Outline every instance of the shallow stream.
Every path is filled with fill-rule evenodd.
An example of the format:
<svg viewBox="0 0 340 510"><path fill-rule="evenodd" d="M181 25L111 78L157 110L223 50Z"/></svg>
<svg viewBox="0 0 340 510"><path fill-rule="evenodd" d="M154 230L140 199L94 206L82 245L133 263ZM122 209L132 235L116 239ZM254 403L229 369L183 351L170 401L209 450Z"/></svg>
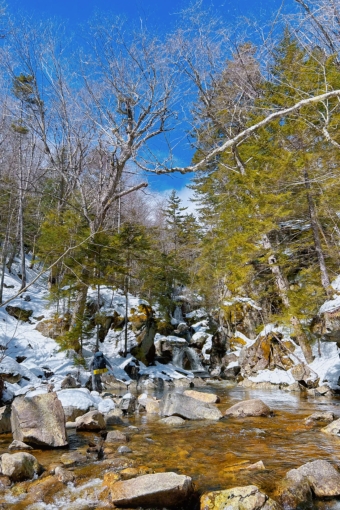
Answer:
<svg viewBox="0 0 340 510"><path fill-rule="evenodd" d="M218 406L222 412L238 401L260 397L274 412L274 416L269 418L250 418L222 420L218 422L202 421L187 421L182 427L171 427L159 423L159 416L144 413L124 419L126 425L135 425L138 429L127 429L132 433L129 447L134 451L124 457L133 460L135 466L145 466L157 472L172 471L192 477L197 488L200 492L253 484L275 498L275 488L288 470L317 459L325 459L340 466L340 438L322 433L319 427L307 428L303 419L317 411L331 411L340 418L340 398L335 397L331 399L304 397L298 394L275 390L247 390L237 387L227 387L223 382L213 386L203 387L202 391L210 391L219 395L222 401ZM56 509L83 510L102 508L106 499L102 484L103 475L110 469L108 460L75 468L76 482L65 487L57 493L52 491L44 503L34 503L27 496L27 482L17 484L17 488L0 494L0 508L14 510L52 510ZM78 434L73 430L69 430L70 449L85 452L89 441L98 441L99 434L92 433ZM44 467L58 462L65 450L31 451ZM316 510L340 510L340 500L314 502ZM242 466L260 461L264 463L266 471L242 471ZM5 452L12 438L8 436L0 436L0 454Z"/></svg>

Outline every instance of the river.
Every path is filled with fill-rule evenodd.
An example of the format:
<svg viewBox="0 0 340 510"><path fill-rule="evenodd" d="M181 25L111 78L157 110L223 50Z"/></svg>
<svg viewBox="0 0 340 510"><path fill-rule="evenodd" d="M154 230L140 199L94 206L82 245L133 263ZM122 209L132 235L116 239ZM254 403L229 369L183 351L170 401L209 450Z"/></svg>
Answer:
<svg viewBox="0 0 340 510"><path fill-rule="evenodd" d="M239 387L231 387L222 382L201 390L217 393L222 401L217 405L222 412L238 401L256 398L262 399L275 412L271 418L251 418L222 420L217 422L203 421L188 421L181 427L170 427L159 423L159 416L144 413L124 419L126 426L134 426L138 429L124 429L132 432L129 446L133 451L125 457L133 460L136 466L143 465L157 472L172 471L192 477L196 487L200 492L253 484L275 498L275 488L288 470L317 459L324 459L340 466L340 438L322 433L319 427L307 428L303 419L317 411L330 411L340 418L340 397L330 399L305 397L296 393L289 393L279 390L250 390ZM30 510L90 510L104 507L102 480L109 467L109 461L98 461L75 469L76 483L67 485L56 494L52 492L44 502L31 503L25 491L29 485L26 481L16 485L24 487L21 494L19 488L0 493L1 509ZM98 441L98 433L76 433L72 428L69 432L70 449L85 452L89 440ZM58 461L65 450L32 450L32 454L46 467ZM340 510L340 500L315 502L314 508L321 510ZM242 466L260 461L264 463L266 469L261 471L242 471ZM12 437L4 434L0 439L0 454L5 452Z"/></svg>

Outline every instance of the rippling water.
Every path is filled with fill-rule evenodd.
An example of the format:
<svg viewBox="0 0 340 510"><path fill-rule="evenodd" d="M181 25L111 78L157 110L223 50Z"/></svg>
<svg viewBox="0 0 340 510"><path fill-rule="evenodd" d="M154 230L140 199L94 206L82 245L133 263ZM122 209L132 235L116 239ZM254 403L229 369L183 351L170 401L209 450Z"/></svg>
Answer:
<svg viewBox="0 0 340 510"><path fill-rule="evenodd" d="M308 398L278 390L246 390L238 387L230 388L220 383L212 387L202 389L220 394L221 402L218 406L222 412L238 401L254 398L260 398L275 412L274 416L269 418L250 418L221 420L217 422L201 421L188 421L181 427L170 427L159 423L159 416L142 414L126 419L126 425L138 426L138 432L133 435L129 445L133 452L126 457L135 460L136 465L144 465L156 471L174 471L192 477L198 490L202 491L223 489L242 485L255 484L265 492L275 497L275 487L289 469L296 468L307 462L318 459L325 459L340 465L340 438L323 434L319 428L306 428L303 419L317 411L332 411L336 417L340 417L340 399ZM98 462L84 468L76 468L83 471L76 484L67 486L59 493L53 495L48 503L25 504L25 494L19 497L9 490L3 496L6 500L0 508L38 510L52 510L56 509L81 510L99 508L102 504L98 497L102 489L101 480L108 466ZM72 430L69 436L71 449L85 450L89 439L93 439L96 434L77 434ZM32 452L44 466L57 462L64 451L40 451L36 450ZM340 501L315 502L315 509L324 510L340 510ZM266 471L250 471L242 470L242 466L260 461L264 463ZM4 451L11 439L9 436L1 436L0 453Z"/></svg>

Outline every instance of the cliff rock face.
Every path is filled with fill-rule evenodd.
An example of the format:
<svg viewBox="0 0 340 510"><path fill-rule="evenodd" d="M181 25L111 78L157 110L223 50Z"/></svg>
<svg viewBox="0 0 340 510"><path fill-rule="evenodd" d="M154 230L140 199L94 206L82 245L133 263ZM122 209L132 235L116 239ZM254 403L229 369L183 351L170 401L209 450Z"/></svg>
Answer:
<svg viewBox="0 0 340 510"><path fill-rule="evenodd" d="M271 333L267 335L259 337L251 347L244 349L240 361L242 376L248 376L256 374L259 370L263 370L267 369L272 370L279 368L285 370L289 370L294 364L294 363L288 354L294 349L293 345L286 345L286 343L282 341L282 335L275 333L276 334Z"/></svg>
<svg viewBox="0 0 340 510"><path fill-rule="evenodd" d="M28 444L47 447L60 447L67 446L64 411L61 403L55 392L29 397L19 397L15 399L12 405L11 423L13 439L24 442Z"/></svg>

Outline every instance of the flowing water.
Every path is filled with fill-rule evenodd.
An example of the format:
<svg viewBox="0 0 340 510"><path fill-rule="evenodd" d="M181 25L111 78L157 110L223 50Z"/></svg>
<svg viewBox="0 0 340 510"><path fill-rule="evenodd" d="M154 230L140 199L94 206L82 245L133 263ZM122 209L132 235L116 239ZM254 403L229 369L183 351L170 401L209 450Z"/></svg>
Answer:
<svg viewBox="0 0 340 510"><path fill-rule="evenodd" d="M322 433L319 428L307 428L302 420L316 411L331 411L340 418L340 399L336 397L331 399L306 397L278 390L248 390L219 383L211 387L205 387L201 390L220 394L221 402L218 406L222 412L238 401L253 398L260 398L276 413L270 418L250 418L222 420L217 422L201 421L187 421L182 427L171 427L159 423L159 416L144 413L125 419L126 425L133 425L139 429L125 429L134 432L129 445L133 452L124 457L133 460L136 466L145 466L157 472L172 471L192 477L199 492L229 488L242 485L254 484L275 498L275 487L289 469L296 468L307 462L318 459L328 460L334 464L340 464L340 438ZM102 477L110 468L108 460L93 463L84 467L75 468L76 482L45 498L45 503L32 503L23 489L9 490L0 494L1 508L14 510L53 510L59 508L70 510L83 510L101 508L107 496L102 487ZM71 429L69 436L71 450L85 451L89 440L97 440L96 434L77 434ZM32 452L44 466L57 462L64 451L36 451ZM315 502L314 508L321 510L340 510L340 500ZM265 464L266 471L245 471L242 467L260 460ZM0 436L0 454L4 452L11 438L7 436ZM17 485L27 489L27 482Z"/></svg>

